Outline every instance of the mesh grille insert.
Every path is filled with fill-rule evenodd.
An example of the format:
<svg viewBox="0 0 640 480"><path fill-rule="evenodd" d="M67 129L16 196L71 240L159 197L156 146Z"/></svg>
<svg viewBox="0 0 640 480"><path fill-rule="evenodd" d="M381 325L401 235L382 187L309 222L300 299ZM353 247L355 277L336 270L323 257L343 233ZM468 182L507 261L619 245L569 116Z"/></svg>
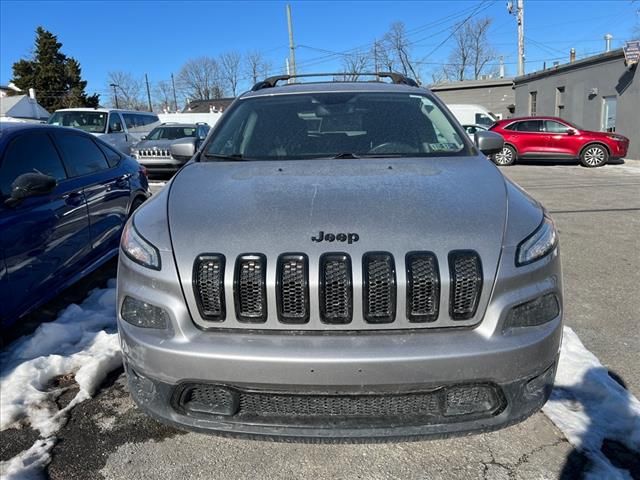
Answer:
<svg viewBox="0 0 640 480"><path fill-rule="evenodd" d="M234 295L235 299L236 315L239 321L260 323L266 321L267 312L266 297L266 258L260 254L248 254L237 257L234 280Z"/></svg>
<svg viewBox="0 0 640 480"><path fill-rule="evenodd" d="M286 323L306 323L309 319L309 300L308 277L308 261L306 255L300 254L284 254L279 257L278 261L276 283L276 294L278 309L278 317L281 322Z"/></svg>
<svg viewBox="0 0 640 480"><path fill-rule="evenodd" d="M433 322L438 318L439 308L440 286L440 279L438 269L438 263L434 254L430 252L412 252L406 255L407 287L407 317L412 322Z"/></svg>
<svg viewBox="0 0 640 480"><path fill-rule="evenodd" d="M207 320L216 321L220 321L224 320L226 315L225 304L224 283L225 257L220 254L205 254L198 257L194 265L194 271L193 278L195 283L194 287L198 307L201 317Z"/></svg>
<svg viewBox="0 0 640 480"><path fill-rule="evenodd" d="M351 261L349 256L345 254L324 254L320 260L320 284L319 293L320 313L321 319L324 323L335 324L343 324L350 323L352 319L353 302L352 281Z"/></svg>
<svg viewBox="0 0 640 480"><path fill-rule="evenodd" d="M396 290L395 267L393 258L390 253L382 252L366 253L363 258L363 310L365 320L370 323L390 323L395 320L396 300Z"/></svg>
<svg viewBox="0 0 640 480"><path fill-rule="evenodd" d="M449 254L449 265L451 278L450 295L450 315L453 320L464 320L472 318L476 312L482 288L482 270L480 258L476 252L470 251L454 251Z"/></svg>

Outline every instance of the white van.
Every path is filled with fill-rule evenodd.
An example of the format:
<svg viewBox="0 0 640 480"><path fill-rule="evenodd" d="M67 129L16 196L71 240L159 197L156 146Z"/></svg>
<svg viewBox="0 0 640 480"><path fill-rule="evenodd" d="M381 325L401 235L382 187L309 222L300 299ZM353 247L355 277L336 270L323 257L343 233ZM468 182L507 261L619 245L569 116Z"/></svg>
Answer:
<svg viewBox="0 0 640 480"><path fill-rule="evenodd" d="M447 104L447 106L451 112L462 125L478 125L488 127L490 126L499 119L496 115L489 111L483 106L471 104Z"/></svg>
<svg viewBox="0 0 640 480"><path fill-rule="evenodd" d="M49 124L80 129L99 137L126 154L130 154L132 145L138 142L154 128L160 124L158 116L151 112L98 108L73 108L57 110L48 120Z"/></svg>

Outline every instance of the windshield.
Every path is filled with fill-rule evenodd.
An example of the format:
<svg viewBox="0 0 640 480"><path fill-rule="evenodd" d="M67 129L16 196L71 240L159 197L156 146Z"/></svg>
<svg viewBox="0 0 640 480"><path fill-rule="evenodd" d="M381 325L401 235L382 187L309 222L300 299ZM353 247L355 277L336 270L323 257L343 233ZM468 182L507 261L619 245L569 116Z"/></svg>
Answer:
<svg viewBox="0 0 640 480"><path fill-rule="evenodd" d="M241 100L235 108L227 113L227 117L206 148L204 156L210 158L231 157L238 160L269 160L377 156L397 156L401 157L459 155L466 145L440 108L427 97L419 94L399 93L331 92L331 93L297 94L258 97Z"/></svg>
<svg viewBox="0 0 640 480"><path fill-rule="evenodd" d="M187 137L196 137L196 127L183 127L173 126L169 127L165 126L162 127L158 127L152 130L150 134L147 136L147 140L174 140Z"/></svg>
<svg viewBox="0 0 640 480"><path fill-rule="evenodd" d="M48 121L48 124L75 128L92 133L105 133L107 114L106 112L84 111L58 111L53 114Z"/></svg>

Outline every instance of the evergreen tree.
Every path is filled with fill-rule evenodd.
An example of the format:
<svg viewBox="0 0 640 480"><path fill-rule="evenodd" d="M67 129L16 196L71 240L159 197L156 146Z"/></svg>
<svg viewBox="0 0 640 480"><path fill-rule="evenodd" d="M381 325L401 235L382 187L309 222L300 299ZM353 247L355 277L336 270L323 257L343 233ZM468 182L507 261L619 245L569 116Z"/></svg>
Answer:
<svg viewBox="0 0 640 480"><path fill-rule="evenodd" d="M60 51L62 44L57 41L57 36L39 26L36 31L35 51L31 60L22 59L13 64L13 83L24 92L33 87L36 91L39 103L50 112L60 108L81 107L97 107L99 103L99 95L95 94L88 97L85 91L87 82L81 79L81 68L79 62L72 57L68 57Z"/></svg>

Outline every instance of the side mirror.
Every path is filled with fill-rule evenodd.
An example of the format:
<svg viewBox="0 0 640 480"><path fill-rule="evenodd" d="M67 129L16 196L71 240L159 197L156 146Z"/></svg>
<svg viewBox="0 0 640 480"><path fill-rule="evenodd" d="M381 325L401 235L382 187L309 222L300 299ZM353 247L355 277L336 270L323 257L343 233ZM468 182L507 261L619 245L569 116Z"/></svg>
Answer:
<svg viewBox="0 0 640 480"><path fill-rule="evenodd" d="M140 137L141 142L142 141L146 140L147 136L145 135L144 135Z"/></svg>
<svg viewBox="0 0 640 480"><path fill-rule="evenodd" d="M575 129L570 128L568 129L567 129L566 133L569 135L575 135L577 133Z"/></svg>
<svg viewBox="0 0 640 480"><path fill-rule="evenodd" d="M122 132L122 127L120 123L115 123L109 127L109 133L117 133Z"/></svg>
<svg viewBox="0 0 640 480"><path fill-rule="evenodd" d="M170 150L172 157L178 160L188 160L192 158L196 151L196 139L192 137L177 140L170 145Z"/></svg>
<svg viewBox="0 0 640 480"><path fill-rule="evenodd" d="M487 155L495 154L503 150L504 145L504 141L503 137L499 134L492 131L476 131L474 140L476 147L483 153Z"/></svg>
<svg viewBox="0 0 640 480"><path fill-rule="evenodd" d="M15 179L11 186L11 192L10 196L5 202L7 205L12 206L20 202L25 198L38 195L42 195L50 193L55 189L57 182L55 178L41 173L34 172L32 173L26 173L19 176Z"/></svg>

